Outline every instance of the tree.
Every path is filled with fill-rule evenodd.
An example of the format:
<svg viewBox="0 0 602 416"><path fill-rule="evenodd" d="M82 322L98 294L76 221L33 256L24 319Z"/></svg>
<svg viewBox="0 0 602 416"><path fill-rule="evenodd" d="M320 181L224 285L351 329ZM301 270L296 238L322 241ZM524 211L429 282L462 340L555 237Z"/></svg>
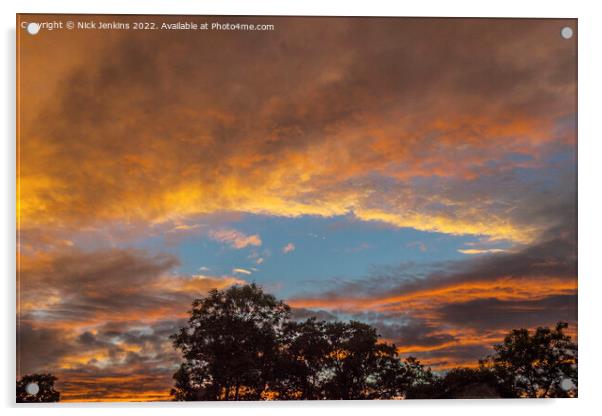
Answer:
<svg viewBox="0 0 602 416"><path fill-rule="evenodd" d="M438 379L436 375L434 375L429 367L425 367L421 362L414 357L409 356L403 361L403 370L398 382L400 391L403 393L403 397L407 399L416 399L433 398L432 389Z"/></svg>
<svg viewBox="0 0 602 416"><path fill-rule="evenodd" d="M329 376L324 382L323 386L325 398L333 400L365 399L373 395L377 376L377 362L380 354L384 355L392 351L385 351L384 346L377 346L378 336L375 329L363 323L352 321L348 323L340 322L329 322L324 324L324 337L328 346L328 353L324 358L327 372Z"/></svg>
<svg viewBox="0 0 602 416"><path fill-rule="evenodd" d="M280 353L278 357L275 381L273 387L279 399L290 400L290 399L309 400L323 399L324 395L324 382L329 376L327 367L330 351L330 346L326 337L326 323L312 318L302 322L288 321L284 326L280 340Z"/></svg>
<svg viewBox="0 0 602 416"><path fill-rule="evenodd" d="M290 322L285 325L281 340L280 357L278 364L277 379L273 386L278 399L307 399L311 400L326 399L336 400L343 399L391 399L404 397L410 388L419 383L428 382L432 377L430 369L426 370L418 361L411 357L402 362L398 357L396 345L380 341L375 328L359 322L324 322L312 318L302 322Z"/></svg>
<svg viewBox="0 0 602 416"><path fill-rule="evenodd" d="M58 402L60 399L60 393L54 389L54 384L57 379L55 376L47 373L41 374L32 374L23 376L16 384L16 403L23 403L48 402ZM37 392L34 391L37 387Z"/></svg>
<svg viewBox="0 0 602 416"><path fill-rule="evenodd" d="M374 390L370 384L375 382L375 377L370 378L376 367L377 350L376 348L377 334L375 329L367 325L354 321L349 323L339 322L328 323L325 335L329 345L329 354L327 358L327 364L332 375L325 385L325 389L327 398L336 400L365 399Z"/></svg>
<svg viewBox="0 0 602 416"><path fill-rule="evenodd" d="M357 321L345 322L321 321L313 318L300 322L290 320L290 307L252 284L221 290L213 290L205 297L194 301L187 325L171 337L176 348L181 350L184 360L174 375L175 385L171 392L175 400L183 401L202 400L321 400L406 399L515 397L575 397L577 393L577 347L564 332L568 324L558 323L555 329L539 328L532 334L526 329L513 330L500 345L494 345L495 353L481 361L479 368L455 368L438 377L412 356L400 361L396 345L382 341L374 327Z"/></svg>
<svg viewBox="0 0 602 416"><path fill-rule="evenodd" d="M502 383L491 370L483 367L473 368L464 368L453 368L443 376L435 380L431 392L431 398L440 399L469 399L492 398L510 398L517 397L511 386Z"/></svg>
<svg viewBox="0 0 602 416"><path fill-rule="evenodd" d="M528 397L533 398L577 396L577 345L563 331L568 327L568 323L558 322L554 330L547 327L540 327L532 334L526 329L516 329L506 336L503 343L494 346L496 353L481 362L481 366L491 370L495 375L499 383L512 389L518 397Z"/></svg>
<svg viewBox="0 0 602 416"><path fill-rule="evenodd" d="M279 332L289 315L289 307L271 295L266 294L254 284L242 286L235 286L223 291L213 290L205 297L194 301L190 318L186 326L172 336L173 345L181 350L185 361L174 375L176 382L172 394L176 400L259 400L273 378L273 367L277 354Z"/></svg>
<svg viewBox="0 0 602 416"><path fill-rule="evenodd" d="M330 350L326 360L327 372L332 375L324 382L324 398L329 399L357 400L370 399L391 399L404 397L411 385L418 379L418 368L423 369L416 360L411 359L401 362L395 345L380 341L375 328L363 323L352 321L348 323L338 322L333 322L325 324L325 334Z"/></svg>
<svg viewBox="0 0 602 416"><path fill-rule="evenodd" d="M289 321L289 307L252 284L244 286L235 286L223 291L213 290L205 297L194 301L187 325L172 337L174 346L182 352L184 361L174 375L175 385L170 394L178 401L213 400L304 399L308 400L329 399L386 399L403 397L412 386L433 376L419 362L411 358L401 362L395 345L380 341L375 328L361 322L326 322L312 318L302 322Z"/></svg>

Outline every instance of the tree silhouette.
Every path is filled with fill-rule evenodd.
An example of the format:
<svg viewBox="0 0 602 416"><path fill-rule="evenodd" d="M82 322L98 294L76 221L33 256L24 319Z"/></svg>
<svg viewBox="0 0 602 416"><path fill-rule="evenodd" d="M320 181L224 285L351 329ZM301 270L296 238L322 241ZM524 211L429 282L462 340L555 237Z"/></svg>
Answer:
<svg viewBox="0 0 602 416"><path fill-rule="evenodd" d="M175 385L171 392L175 400L185 401L202 400L325 400L488 398L501 397L577 397L577 347L563 331L568 324L558 323L555 329L539 328L532 334L526 329L512 330L502 344L493 346L496 353L480 361L478 368L455 368L438 376L411 356L402 361L394 344L382 341L374 327L357 321L343 322L323 321L311 318L301 322L290 320L290 307L252 284L232 287L223 291L213 290L205 297L194 301L187 325L171 337L176 348L181 350L184 361L174 375Z"/></svg>
<svg viewBox="0 0 602 416"><path fill-rule="evenodd" d="M394 344L381 342L375 328L360 322L333 322L319 321L314 318L299 322L289 320L289 307L252 284L223 291L213 290L204 298L195 301L188 324L172 337L175 347L181 350L185 360L174 375L175 385L171 392L175 400L255 400L268 398L281 400L300 399L380 399L401 398L417 383L424 383L432 378L432 374L413 358L401 362Z"/></svg>
<svg viewBox="0 0 602 416"><path fill-rule="evenodd" d="M329 399L333 400L348 399L388 399L404 397L415 384L431 382L432 373L411 357L402 362L399 358L395 345L379 341L375 328L363 323L352 321L348 323L318 321L312 318L302 322L288 322L285 326L281 339L280 356L275 382L272 386L278 399Z"/></svg>
<svg viewBox="0 0 602 416"><path fill-rule="evenodd" d="M293 399L310 400L321 399L324 395L324 382L328 375L326 370L329 353L331 349L325 335L326 331L326 323L312 318L302 322L289 321L285 324L280 339L281 346L276 365L275 378L272 386L279 399L289 400Z"/></svg>
<svg viewBox="0 0 602 416"><path fill-rule="evenodd" d="M490 369L502 385L509 386L515 392L518 397L542 398L547 397L577 397L577 345L563 331L568 327L568 323L558 322L554 330L547 327L540 327L532 334L526 329L516 329L506 336L503 343L494 346L496 353L481 362L481 367Z"/></svg>
<svg viewBox="0 0 602 416"><path fill-rule="evenodd" d="M16 403L57 402L60 400L60 393L54 389L54 384L57 379L55 376L47 373L41 374L32 374L23 376L16 384ZM28 386L33 387L37 387L38 391L34 394L29 394L34 392L28 389Z"/></svg>
<svg viewBox="0 0 602 416"><path fill-rule="evenodd" d="M404 360L404 374L401 380L404 399L417 399L434 398L434 389L439 378L433 374L430 368L424 366L420 361L413 357L409 357Z"/></svg>
<svg viewBox="0 0 602 416"><path fill-rule="evenodd" d="M426 384L416 391L415 396L410 398L449 399L468 399L491 398L510 398L517 397L511 386L505 385L501 383L492 371L481 366L480 368L455 368L450 370L443 375L432 380L430 385Z"/></svg>
<svg viewBox="0 0 602 416"><path fill-rule="evenodd" d="M404 375L404 367L399 359L395 345L379 341L376 329L366 324L354 321L348 323L336 322L326 324L326 335L330 348L327 358L328 371L333 375L324 384L325 398L330 399L356 400L369 399L389 399L403 395L401 379Z"/></svg>
<svg viewBox="0 0 602 416"><path fill-rule="evenodd" d="M172 337L175 347L182 351L185 361L174 376L176 385L172 392L176 400L259 400L272 378L273 366L277 353L277 343L278 333L289 313L289 307L272 296L265 293L254 284L242 286L234 286L224 291L212 290L207 297L194 301L188 324Z"/></svg>

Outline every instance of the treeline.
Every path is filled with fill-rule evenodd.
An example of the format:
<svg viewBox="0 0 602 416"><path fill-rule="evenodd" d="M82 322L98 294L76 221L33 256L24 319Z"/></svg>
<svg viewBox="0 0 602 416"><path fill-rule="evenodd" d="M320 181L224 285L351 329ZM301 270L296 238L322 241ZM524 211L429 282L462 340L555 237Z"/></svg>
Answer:
<svg viewBox="0 0 602 416"><path fill-rule="evenodd" d="M176 401L215 400L293 400L487 398L502 397L577 397L577 345L562 331L567 328L567 323L558 323L555 328L539 328L532 334L527 329L512 330L501 344L494 346L494 354L479 361L474 368L457 368L438 376L414 358L401 359L394 344L380 341L375 328L360 322L331 322L311 319L301 322L290 320L290 307L253 284L212 291L205 297L194 301L188 324L172 337L174 346L182 352L184 361L174 375L175 385L171 392Z"/></svg>
<svg viewBox="0 0 602 416"><path fill-rule="evenodd" d="M558 323L555 328L540 327L533 332L523 329L512 330L500 344L494 346L494 353L469 368L456 368L438 375L414 358L400 358L395 345L380 340L375 328L360 322L333 322L310 319L300 322L290 319L290 307L253 284L212 291L205 297L194 301L187 325L171 337L175 347L181 351L184 361L174 375L175 385L170 394L178 401L253 400L429 399L468 398L577 397L577 346L565 332L567 323ZM17 402L58 402L61 394L53 388L57 378L50 374L24 375L17 383Z"/></svg>

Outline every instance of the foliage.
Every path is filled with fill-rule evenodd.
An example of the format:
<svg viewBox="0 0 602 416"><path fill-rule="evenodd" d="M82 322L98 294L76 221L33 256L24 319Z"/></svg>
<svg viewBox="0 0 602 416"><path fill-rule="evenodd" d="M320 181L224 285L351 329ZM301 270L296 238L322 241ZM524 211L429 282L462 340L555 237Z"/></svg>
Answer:
<svg viewBox="0 0 602 416"><path fill-rule="evenodd" d="M480 363L482 367L491 369L500 383L506 385L520 397L539 398L577 396L577 346L564 331L569 325L565 323L558 322L554 330L547 327L540 327L532 334L526 329L516 329L506 336L503 343L493 346L496 353Z"/></svg>
<svg viewBox="0 0 602 416"><path fill-rule="evenodd" d="M172 337L174 346L182 352L184 361L174 375L175 383L171 396L180 401L209 400L338 400L446 398L533 397L564 397L577 395L577 347L563 331L568 326L560 322L554 330L539 327L533 335L526 329L513 330L500 345L494 346L495 354L481 361L478 368L456 368L438 376L413 357L399 359L396 345L381 341L375 328L357 321L345 322L322 321L312 318L299 322L290 319L288 306L252 284L232 287L223 291L213 290L205 297L195 301L187 325ZM566 379L571 380L572 389L566 390Z"/></svg>
<svg viewBox="0 0 602 416"><path fill-rule="evenodd" d="M54 389L54 384L57 379L54 375L46 373L40 374L32 374L23 376L20 380L17 381L16 388L16 402L20 403L58 402L60 399L60 393ZM39 390L36 394L29 394L26 387L30 384L36 384Z"/></svg>
<svg viewBox="0 0 602 416"><path fill-rule="evenodd" d="M423 369L418 362L412 359L408 362L400 362L395 345L379 341L376 330L367 324L353 321L347 323L318 321L314 318L303 322L291 322L286 325L281 340L281 351L277 376L273 388L278 399L328 399L332 400L349 399L383 399L402 398L412 381L419 378L416 372Z"/></svg>
<svg viewBox="0 0 602 416"><path fill-rule="evenodd" d="M492 398L511 398L516 397L514 391L499 381L493 372L485 368L465 368L454 368L448 371L442 376L433 378L430 383L426 383L411 391L408 398L436 399L469 399Z"/></svg>
<svg viewBox="0 0 602 416"><path fill-rule="evenodd" d="M223 291L213 290L204 298L194 301L188 325L171 337L175 346L182 351L185 361L175 375L176 385L172 393L178 400L256 400L260 399L272 377L273 363L276 359L278 334L289 314L289 307L271 295L265 294L255 284L241 286L235 286Z"/></svg>

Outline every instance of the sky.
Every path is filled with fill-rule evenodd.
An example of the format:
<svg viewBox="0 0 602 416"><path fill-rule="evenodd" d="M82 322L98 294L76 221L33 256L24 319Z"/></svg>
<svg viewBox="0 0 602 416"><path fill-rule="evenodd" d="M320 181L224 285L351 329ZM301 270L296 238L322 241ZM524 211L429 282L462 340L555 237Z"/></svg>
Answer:
<svg viewBox="0 0 602 416"><path fill-rule="evenodd" d="M167 339L184 323L192 301L213 289L254 282L291 305L294 318L355 319L374 325L384 340L395 343L402 357L413 355L439 372L460 365L476 365L509 330L569 322L569 333L577 338L577 283L576 38L562 39L559 31L566 25L576 28L576 19L398 19L394 18L180 17L145 17L147 20L175 22L185 20L275 24L274 31L43 31L34 36L18 30L18 323L17 376L46 370L58 376L63 401L168 400L173 374L181 358ZM71 19L134 22L137 16L78 16ZM42 21L68 17L19 15L20 21Z"/></svg>

